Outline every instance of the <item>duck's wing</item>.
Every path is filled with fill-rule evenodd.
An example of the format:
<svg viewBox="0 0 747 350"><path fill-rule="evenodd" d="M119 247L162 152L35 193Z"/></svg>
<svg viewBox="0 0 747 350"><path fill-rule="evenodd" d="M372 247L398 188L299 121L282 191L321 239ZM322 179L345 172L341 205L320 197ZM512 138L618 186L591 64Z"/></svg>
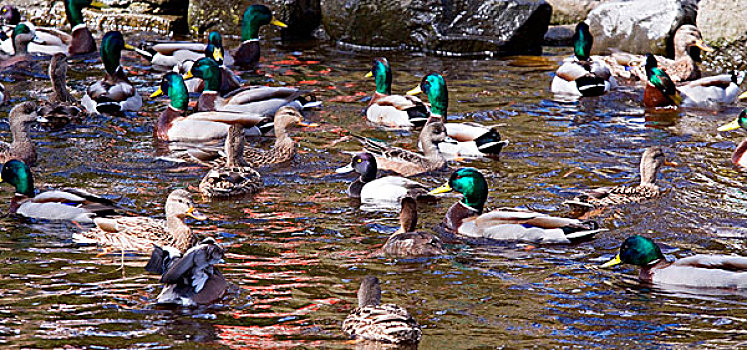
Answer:
<svg viewBox="0 0 747 350"><path fill-rule="evenodd" d="M61 203L69 205L73 205L91 212L101 215L114 214L118 207L114 202L110 200L82 189L72 188L61 188L63 189L42 192L29 201L36 203Z"/></svg>
<svg viewBox="0 0 747 350"><path fill-rule="evenodd" d="M680 259L674 262L673 265L678 266L688 266L706 269L717 269L738 272L747 272L747 257L734 255L709 255L701 254Z"/></svg>
<svg viewBox="0 0 747 350"><path fill-rule="evenodd" d="M446 251L440 238L432 234L423 232L409 232L407 233L397 233L392 235L382 247L382 251L387 255L397 257L411 257L444 255Z"/></svg>
<svg viewBox="0 0 747 350"><path fill-rule="evenodd" d="M251 195L261 190L264 186L261 176L257 171L249 167L237 167L233 168L215 168L210 170L203 178L199 185L199 189L204 196L208 198L226 198L234 196Z"/></svg>
<svg viewBox="0 0 747 350"><path fill-rule="evenodd" d="M246 128L254 126L265 120L264 116L259 114L244 112L246 113L241 113L221 111L219 112L214 111L210 112L199 112L188 115L187 120L216 122L223 123L237 123L242 125Z"/></svg>
<svg viewBox="0 0 747 350"><path fill-rule="evenodd" d="M117 217L113 218L95 218L93 221L96 227L87 231L75 234L73 240L77 243L96 244L107 247L112 247L127 251L148 252L152 249L154 244L159 245L168 245L172 243L173 238L166 232L165 225L165 220L156 219L145 217Z"/></svg>
<svg viewBox="0 0 747 350"><path fill-rule="evenodd" d="M186 50L196 52L203 52L202 56L204 56L204 52L207 45L203 43L192 42L188 42L167 42L155 44L151 48L157 52L163 55L171 55L180 50Z"/></svg>
<svg viewBox="0 0 747 350"><path fill-rule="evenodd" d="M385 342L393 344L406 343L415 343L419 342L422 336L422 332L419 326L412 316L403 308L394 304L382 304L378 305L372 305L356 308L344 321L342 327L343 332L347 334L354 339L369 340Z"/></svg>

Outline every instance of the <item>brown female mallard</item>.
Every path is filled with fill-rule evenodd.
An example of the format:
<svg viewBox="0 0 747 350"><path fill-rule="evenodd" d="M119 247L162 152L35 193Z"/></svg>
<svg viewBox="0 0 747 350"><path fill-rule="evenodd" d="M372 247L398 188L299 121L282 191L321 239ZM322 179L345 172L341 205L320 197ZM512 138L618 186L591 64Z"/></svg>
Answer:
<svg viewBox="0 0 747 350"><path fill-rule="evenodd" d="M40 123L56 127L61 127L68 124L72 121L82 119L85 113L75 98L69 93L66 80L66 76L68 67L65 54L61 53L56 53L51 59L48 71L53 90L47 101L42 102L38 112Z"/></svg>
<svg viewBox="0 0 747 350"><path fill-rule="evenodd" d="M37 156L34 145L29 138L29 129L33 123L37 122L37 105L33 102L24 102L13 107L9 114L9 121L12 138L12 142L8 143L0 141L0 163L5 163L12 159L18 159L29 165L33 166L36 162Z"/></svg>
<svg viewBox="0 0 747 350"><path fill-rule="evenodd" d="M212 168L203 178L199 185L199 189L204 196L208 198L225 198L244 195L249 195L260 191L264 186L261 176L257 171L248 165L243 156L244 148L244 135L243 126L237 123L230 126L226 139L225 144L226 161L224 166Z"/></svg>
<svg viewBox="0 0 747 350"><path fill-rule="evenodd" d="M418 214L416 201L411 197L403 197L401 201L400 223L401 227L390 236L382 248L382 252L388 256L397 257L407 257L438 256L446 253L440 238L430 233L416 231Z"/></svg>

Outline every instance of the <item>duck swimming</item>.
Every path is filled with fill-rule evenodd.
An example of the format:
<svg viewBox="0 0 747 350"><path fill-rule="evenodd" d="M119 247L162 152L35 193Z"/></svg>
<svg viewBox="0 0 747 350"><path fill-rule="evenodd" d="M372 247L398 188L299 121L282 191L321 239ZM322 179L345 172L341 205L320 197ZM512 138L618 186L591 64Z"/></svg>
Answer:
<svg viewBox="0 0 747 350"><path fill-rule="evenodd" d="M659 246L650 239L639 235L635 235L626 239L620 247L620 252L611 260L600 267L607 268L623 263L635 265L641 268L638 277L640 281L649 283L665 285L674 285L701 288L742 289L747 288L747 257L731 255L696 255L669 262L663 255Z"/></svg>
<svg viewBox="0 0 747 350"><path fill-rule="evenodd" d="M589 97L594 96L600 96L609 91L617 86L616 80L612 76L608 67L602 62L593 60L589 57L593 43L593 37L586 23L581 22L577 24L573 38L574 55L572 59L567 59L556 72L551 84L551 91L556 94L564 94L568 95Z"/></svg>
<svg viewBox="0 0 747 350"><path fill-rule="evenodd" d="M66 125L73 121L80 121L85 115L85 113L77 101L70 93L67 86L67 72L68 66L65 54L61 53L56 53L51 59L48 71L53 91L48 100L41 102L41 106L37 112L40 118L36 120L43 124L48 125L54 128L58 128Z"/></svg>
<svg viewBox="0 0 747 350"><path fill-rule="evenodd" d="M244 13L242 21L241 36L242 43L233 53L235 65L248 69L252 71L256 71L260 56L259 33L260 27L270 24L283 28L288 26L273 17L272 11L267 6L255 4L256 5L250 5Z"/></svg>
<svg viewBox="0 0 747 350"><path fill-rule="evenodd" d="M747 139L743 139L737 146L733 152L731 158L731 162L735 165L740 167L747 168L747 157L744 156L747 152ZM741 128L747 130L747 109L743 109L740 113L737 118L730 122L718 128L718 132L735 130Z"/></svg>
<svg viewBox="0 0 747 350"><path fill-rule="evenodd" d="M238 123L233 123L230 127L226 137L225 146L226 161L224 165L212 168L203 178L199 185L200 192L206 197L211 199L216 198L226 198L253 194L263 189L264 185L261 175L246 162L243 156L245 139L243 127Z"/></svg>
<svg viewBox="0 0 747 350"><path fill-rule="evenodd" d="M391 257L406 258L430 256L439 256L447 253L440 238L430 233L416 231L418 214L416 201L411 197L403 197L401 201L400 222L400 228L391 235L382 247L382 252L386 255Z"/></svg>
<svg viewBox="0 0 747 350"><path fill-rule="evenodd" d="M391 95L392 75L391 68L385 57L379 57L374 59L371 70L365 77L375 77L376 89L367 106L366 111L366 116L369 121L376 124L391 128L402 128L419 127L424 125L430 116L430 112L424 103L418 97L407 95Z"/></svg>
<svg viewBox="0 0 747 350"><path fill-rule="evenodd" d="M37 158L35 147L29 136L29 130L32 124L37 121L37 105L33 102L23 102L13 107L9 114L9 121L12 138L12 142L8 143L0 141L0 163L5 163L12 159L20 160L31 166L35 165Z"/></svg>
<svg viewBox="0 0 747 350"><path fill-rule="evenodd" d="M151 64L166 70L170 70L174 67L186 61L196 61L204 57L209 57L214 59L220 66L232 66L234 61L232 56L224 49L223 44L222 37L218 31L213 31L209 33L207 43L181 42L166 42L153 45L152 48L157 53L152 57Z"/></svg>

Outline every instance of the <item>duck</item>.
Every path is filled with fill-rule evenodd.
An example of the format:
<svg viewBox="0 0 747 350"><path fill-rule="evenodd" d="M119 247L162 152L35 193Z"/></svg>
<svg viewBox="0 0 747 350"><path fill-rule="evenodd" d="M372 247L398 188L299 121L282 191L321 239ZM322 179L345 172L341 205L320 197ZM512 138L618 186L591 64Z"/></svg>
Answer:
<svg viewBox="0 0 747 350"><path fill-rule="evenodd" d="M36 34L33 24L23 22L18 24L14 27L10 41L13 43L13 55L0 53L0 70L8 72L34 76L37 69L33 57L29 54L28 49L29 43L35 40Z"/></svg>
<svg viewBox="0 0 747 350"><path fill-rule="evenodd" d="M454 191L462 194L463 198L451 206L445 215L441 228L446 232L460 237L482 241L507 241L531 243L556 244L568 244L578 240L587 239L604 230L599 228L598 224L593 221L582 221L575 219L556 217L528 210L516 208L502 208L483 213L484 207L488 194L488 184L480 171L473 168L461 168L454 171L446 183L430 192L432 195Z"/></svg>
<svg viewBox="0 0 747 350"><path fill-rule="evenodd" d="M80 121L86 114L77 101L70 93L67 86L67 71L68 67L66 54L60 53L56 53L51 58L48 71L53 91L47 100L41 103L37 113L39 117L37 120L40 124L49 126L55 128L59 128L68 124L73 121Z"/></svg>
<svg viewBox="0 0 747 350"><path fill-rule="evenodd" d="M15 187L15 192L9 207L9 213L32 219L53 220L63 220L72 221L83 224L92 224L95 217L115 215L117 207L112 201L82 189L68 188L47 191L36 194L35 191L32 172L27 164L20 160L12 159L3 164L0 174L0 182L9 184Z"/></svg>
<svg viewBox="0 0 747 350"><path fill-rule="evenodd" d="M367 119L369 122L391 128L405 128L422 127L431 115L426 105L418 98L414 96L404 95L391 95L392 73L389 63L385 57L378 57L373 60L372 69L364 76L368 78L374 77L376 86L376 89L367 106L365 111Z"/></svg>
<svg viewBox="0 0 747 350"><path fill-rule="evenodd" d="M86 25L82 13L83 8L93 8L100 9L108 6L102 2L89 0L63 0L67 19L71 26L72 30L71 35L56 29L50 28L39 28L38 38L38 42L30 46L29 51L34 54L51 55L58 53L64 53L70 56L76 56L85 55L96 52L96 42L93 37L91 32Z"/></svg>
<svg viewBox="0 0 747 350"><path fill-rule="evenodd" d="M592 60L590 54L593 43L593 37L587 24L583 22L579 22L576 27L573 37L574 56L570 59L566 59L556 72L551 84L551 91L555 94L561 94L573 96L580 96L587 97L600 96L613 89L617 86L616 80L612 76L608 67L600 61Z"/></svg>
<svg viewBox="0 0 747 350"><path fill-rule="evenodd" d="M226 161L224 166L217 167L210 169L208 173L204 176L199 185L199 189L203 196L209 199L220 198L227 198L247 195L251 195L263 189L264 185L261 175L257 171L250 167L243 157L245 137L243 127L240 123L231 123L225 142L225 147Z"/></svg>
<svg viewBox="0 0 747 350"><path fill-rule="evenodd" d="M13 26L21 22L21 15L19 10L15 6L7 4L0 7L0 24L5 25L11 25Z"/></svg>
<svg viewBox="0 0 747 350"><path fill-rule="evenodd" d="M640 183L635 186L622 185L620 186L598 188L584 193L574 198L573 200L565 202L574 212L583 214L590 209L621 205L631 203L636 203L657 198L664 192L656 183L659 171L662 166L678 166L677 163L666 160L664 152L661 147L649 147L643 152L640 162Z"/></svg>
<svg viewBox="0 0 747 350"><path fill-rule="evenodd" d="M347 190L348 196L352 198L359 198L361 203L390 204L399 204L402 199L406 197L411 197L415 198L424 197L430 197L428 188L419 182L399 176L386 176L377 178L378 167L375 155L368 152L362 152L353 156L352 160L347 166L336 169L336 173L344 173L355 172L360 175L357 179L350 184Z"/></svg>
<svg viewBox="0 0 747 350"><path fill-rule="evenodd" d="M432 72L422 78L420 84L406 93L409 97L425 92L430 104L431 114L426 124L433 122L442 122L446 129L446 135L450 138L438 143L439 152L446 158L454 160L461 160L461 158L474 158L497 157L508 141L502 140L496 127L489 128L476 123L444 123L448 106L448 89L444 78L440 73ZM420 149L424 148L421 142Z"/></svg>
<svg viewBox="0 0 747 350"><path fill-rule="evenodd" d="M125 43L123 36L119 31L108 31L103 37L101 43L101 58L104 64L105 72L105 78L88 87L87 92L80 102L89 113L116 113L130 111L139 111L142 106L142 98L135 87L129 81L120 63L121 54L122 50L136 50L133 46Z"/></svg>
<svg viewBox="0 0 747 350"><path fill-rule="evenodd" d="M674 83L682 83L700 79L702 74L699 64L701 60L701 51L711 52L715 50L703 42L699 29L693 25L682 25L677 30L673 39L674 49L674 60L661 56L654 57L660 62L661 69L668 74ZM647 76L644 65L646 57L617 51L615 49L610 56L593 56L592 59L604 62L609 68L614 77L625 79L636 79L647 82Z"/></svg>
<svg viewBox="0 0 747 350"><path fill-rule="evenodd" d="M408 258L434 256L446 255L446 251L440 238L430 233L418 231L416 231L418 214L417 213L417 204L415 198L406 196L401 198L400 224L400 228L389 237L381 249L386 256L400 258Z"/></svg>
<svg viewBox="0 0 747 350"><path fill-rule="evenodd" d="M220 91L224 80L220 67L214 59L205 57L195 62L188 73L184 75L183 79L199 78L204 81L204 88L197 102L197 111L222 111L242 113L251 113L270 118L283 106L291 106L299 110L320 105L314 101L310 103L303 99L307 92L294 88L286 87L250 86L234 90L222 97Z"/></svg>
<svg viewBox="0 0 747 350"><path fill-rule="evenodd" d="M422 331L416 320L403 308L395 304L381 304L381 289L379 279L373 276L367 276L362 279L357 295L359 306L352 311L343 322L342 329L350 338L361 341L370 341L394 344L418 344L422 336Z"/></svg>
<svg viewBox="0 0 747 350"><path fill-rule="evenodd" d="M383 142L375 141L371 139L356 135L352 136L362 143L364 150L374 155L379 169L391 171L406 177L428 172L443 170L447 167L446 159L440 152L438 148L438 144L446 139L446 130L443 123L439 122L432 122L424 126L419 137L419 141L423 150L423 154L396 147L390 146Z"/></svg>
<svg viewBox="0 0 747 350"><path fill-rule="evenodd" d="M81 244L95 244L101 246L107 251L114 249L145 254L150 253L154 245L172 247L183 253L197 243L198 239L191 229L184 221L187 217L197 220L207 220L207 217L195 209L192 194L183 189L177 189L170 192L165 202L165 219L157 219L143 216L131 217L94 218L95 227L87 231L76 233L73 237L74 242Z"/></svg>
<svg viewBox="0 0 747 350"><path fill-rule="evenodd" d="M725 74L703 78L682 85L676 86L669 75L658 67L657 59L649 53L646 60L647 83L644 92L644 106L649 108L666 107L674 107L678 106L688 108L717 109L725 105L733 104L739 96L739 82L736 74Z"/></svg>
<svg viewBox="0 0 747 350"><path fill-rule="evenodd" d="M222 263L225 251L213 238L207 238L183 253L179 250L168 247L154 246L151 256L145 268L148 272L161 275L160 283L165 285L156 300L156 305L174 305L184 307L192 307L200 305L210 305L222 298L228 286L227 281L215 264Z"/></svg>
<svg viewBox="0 0 747 350"><path fill-rule="evenodd" d="M291 107L286 106L279 109L276 113L274 119L274 133L276 136L274 146L267 150L253 147L244 147L243 153L245 162L252 168L287 163L291 161L296 155L296 143L288 134L287 129L294 125L306 127L315 127L319 124L305 122L301 113L297 110ZM198 148L196 152L190 149L180 160L193 161L213 167L225 164L226 159L225 154L219 152L208 148Z"/></svg>
<svg viewBox="0 0 747 350"><path fill-rule="evenodd" d="M187 110L189 99L189 94L182 76L174 72L167 72L163 77L158 88L150 97L154 98L164 94L170 98L170 104L159 116L154 129L154 135L157 140L171 142L175 141L196 142L204 142L225 139L231 122L237 122L246 127L252 127L267 119L260 115L249 113L217 112L198 112L187 115Z"/></svg>
<svg viewBox="0 0 747 350"><path fill-rule="evenodd" d="M18 104L12 108L9 114L9 121L12 138L12 143L0 142L0 163L5 163L12 159L18 159L31 166L35 165L37 158L37 154L34 145L29 137L29 130L32 124L37 121L37 104L29 101Z"/></svg>
<svg viewBox="0 0 747 350"><path fill-rule="evenodd" d="M247 68L251 71L256 71L258 65L261 52L259 42L259 30L261 26L271 24L285 29L287 25L276 19L273 15L271 10L265 5L254 4L249 6L244 12L242 21L241 38L242 42L238 48L233 52L234 60L234 65L241 67Z"/></svg>
<svg viewBox="0 0 747 350"><path fill-rule="evenodd" d="M600 266L604 269L621 264L629 264L641 267L638 277L641 282L660 285L672 285L699 288L711 288L735 290L747 288L747 257L732 255L717 255L699 254L669 262L662 253L660 248L652 239L639 235L634 235L627 238L620 247L619 252L613 259Z"/></svg>
<svg viewBox="0 0 747 350"><path fill-rule="evenodd" d="M221 34L216 31L211 31L208 36L207 43L183 42L169 42L159 43L152 46L152 50L156 52L151 61L152 65L169 70L186 61L196 61L204 57L210 57L217 61L219 65L226 66L232 66L234 61L232 56L224 48Z"/></svg>
<svg viewBox="0 0 747 350"><path fill-rule="evenodd" d="M744 156L747 151L747 139L743 139L737 146L733 152L731 158L731 162L735 165L739 167L747 168L747 157ZM740 113L737 118L730 122L718 128L718 132L731 131L740 128L747 130L747 109L743 109ZM747 97L747 93L744 94L744 96Z"/></svg>

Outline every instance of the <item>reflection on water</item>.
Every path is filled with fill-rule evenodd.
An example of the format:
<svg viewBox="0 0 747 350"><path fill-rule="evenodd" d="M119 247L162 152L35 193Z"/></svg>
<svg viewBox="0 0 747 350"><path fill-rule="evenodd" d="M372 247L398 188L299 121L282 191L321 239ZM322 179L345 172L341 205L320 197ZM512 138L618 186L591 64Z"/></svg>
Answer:
<svg viewBox="0 0 747 350"><path fill-rule="evenodd" d="M375 274L382 280L383 299L405 306L425 328L421 349L447 349L551 347L601 348L648 347L734 347L744 342L747 309L741 295L705 295L700 291L650 288L630 279L638 273L629 267L607 272L594 267L613 254L624 237L642 233L667 246L665 252L674 258L696 253L741 253L745 210L744 176L728 162L739 133L716 135L715 128L739 111L735 107L719 113L695 111L649 112L640 107L641 87L625 87L607 96L577 101L556 101L547 89L560 55L482 60L388 55L394 70L394 92L402 93L415 86L426 71L444 71L451 93L449 120L500 124L502 137L511 141L498 160L468 164L483 169L491 187L488 206L522 206L553 213L567 210L560 204L583 188L637 182L638 162L643 148L662 145L681 167L664 169L659 180L670 191L659 201L606 211L599 221L609 230L588 243L550 247L511 244L491 247L455 245L452 255L434 259L390 260L372 254L398 226L397 213L360 211L345 195L350 178L333 172L351 160L344 151L359 151L358 143L342 139L351 131L414 149L418 133L385 132L369 127L360 113L375 85L363 77L373 57L324 46L293 47L264 42L263 77L242 76L251 83L298 86L315 91L325 108L309 119L322 122L321 128L297 130L293 136L302 143L296 161L285 167L263 169L267 190L251 198L197 205L211 220L191 223L199 234L216 236L227 248L226 263L221 267L232 287L220 304L196 309L159 309L152 304L160 289L156 277L144 274L145 256L127 256L123 278L117 254L98 257L96 248L75 246L70 239L77 226L63 223L29 223L10 218L0 218L0 272L4 282L0 289L0 342L6 346L29 348L93 347L98 349L133 348L354 348L339 331L343 318L356 304L355 294L360 276ZM36 130L32 135L39 146L40 164L35 170L39 187L79 186L107 195L133 214L162 216L164 198L176 186L194 190L206 169L156 160L162 154L152 139L152 125L166 101L146 99L144 111L121 117L90 117L81 125L55 131ZM161 77L139 58L125 53L124 64L143 95L152 93ZM15 103L49 94L49 85L39 79L5 81ZM100 76L100 62L71 62L70 86L79 94ZM431 229L454 200L447 198L437 203L421 206L420 229ZM438 186L449 174L435 175L416 179L429 186ZM7 113L11 105L0 109L2 137L8 139ZM8 202L13 191L3 184L2 204Z"/></svg>

